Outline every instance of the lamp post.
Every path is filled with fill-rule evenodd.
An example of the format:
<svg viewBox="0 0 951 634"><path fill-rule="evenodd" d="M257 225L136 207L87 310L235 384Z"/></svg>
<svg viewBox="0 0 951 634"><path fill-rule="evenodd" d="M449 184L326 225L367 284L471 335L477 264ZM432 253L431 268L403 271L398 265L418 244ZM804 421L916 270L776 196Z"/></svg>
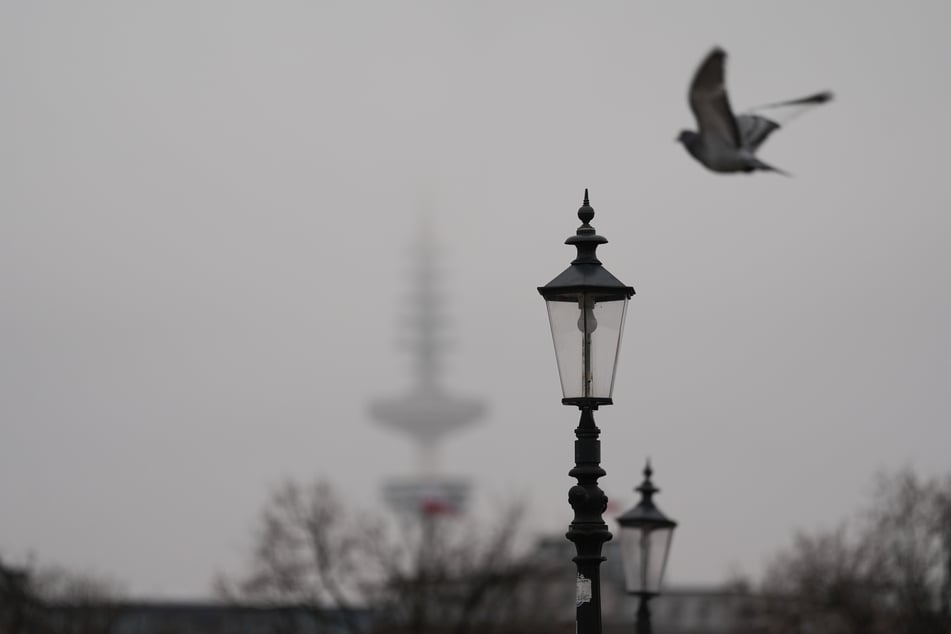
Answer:
<svg viewBox="0 0 951 634"><path fill-rule="evenodd" d="M600 466L600 433L592 414L599 406L611 404L617 361L627 304L634 291L605 270L596 255L596 247L607 242L590 224L594 214L585 189L584 201L577 214L583 224L565 242L577 248L577 256L566 270L538 290L546 301L563 395L562 404L578 407L581 411L579 424L575 431L575 466L568 474L579 481L568 492L569 503L575 514L566 536L576 547L577 584L576 589L576 633L581 634L601 634L600 571L603 543L612 538L602 516L608 500L596 481L606 473Z"/></svg>
<svg viewBox="0 0 951 634"><path fill-rule="evenodd" d="M663 514L653 502L653 497L659 490L651 481L653 471L648 460L643 472L644 480L635 490L641 493L641 500L636 506L619 517L620 533L619 538L627 591L639 597L636 626L636 634L651 634L651 623L648 603L650 599L659 595L674 530L678 524Z"/></svg>

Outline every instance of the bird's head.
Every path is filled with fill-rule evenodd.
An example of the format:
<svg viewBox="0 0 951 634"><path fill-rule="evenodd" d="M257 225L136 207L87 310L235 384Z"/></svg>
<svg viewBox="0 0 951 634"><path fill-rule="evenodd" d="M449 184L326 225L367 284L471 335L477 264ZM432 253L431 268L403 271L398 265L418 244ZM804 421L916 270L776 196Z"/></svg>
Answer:
<svg viewBox="0 0 951 634"><path fill-rule="evenodd" d="M680 143L689 148L699 137L698 133L688 130L681 130L675 141Z"/></svg>

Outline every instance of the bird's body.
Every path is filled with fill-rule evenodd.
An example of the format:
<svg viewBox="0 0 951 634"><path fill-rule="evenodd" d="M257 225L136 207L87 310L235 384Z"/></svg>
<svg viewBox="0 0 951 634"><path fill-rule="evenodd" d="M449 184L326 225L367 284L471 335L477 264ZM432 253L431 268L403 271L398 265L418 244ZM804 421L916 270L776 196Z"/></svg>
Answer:
<svg viewBox="0 0 951 634"><path fill-rule="evenodd" d="M700 134L685 130L678 139L693 157L712 171L723 173L747 172L765 168L757 166L762 163L749 151L743 148L736 148L717 142L710 142Z"/></svg>
<svg viewBox="0 0 951 634"><path fill-rule="evenodd" d="M724 65L726 54L721 48L715 48L700 65L691 83L689 94L689 102L698 124L698 131L682 131L677 139L696 160L712 171L720 173L729 173L763 171L785 172L767 164L756 157L756 151L774 131L780 128L780 124L772 118L751 112L738 115L733 115L724 81ZM802 108L824 103L832 99L832 92L824 92L806 97L762 106L760 110L769 109L794 108L801 112Z"/></svg>

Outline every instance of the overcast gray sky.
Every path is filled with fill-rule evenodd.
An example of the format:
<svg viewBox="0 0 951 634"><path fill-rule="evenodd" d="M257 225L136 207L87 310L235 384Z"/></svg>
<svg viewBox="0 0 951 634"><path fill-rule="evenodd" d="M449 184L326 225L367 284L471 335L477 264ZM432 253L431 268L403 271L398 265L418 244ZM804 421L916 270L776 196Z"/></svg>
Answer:
<svg viewBox="0 0 951 634"><path fill-rule="evenodd" d="M576 411L563 407L543 302L535 290L567 266L583 188L590 187L606 267L638 291L631 303L613 405L600 411L606 489L623 508L632 503L643 458L653 456L663 509L681 522L668 573L673 583L720 581L736 568L754 575L795 529L830 526L859 507L877 470L912 466L928 476L948 471L951 355L948 150L951 146L951 5L945 2L542 2L5 2L0 13L0 557L22 561L28 556L117 577L135 594L204 595L214 571L241 567L254 518L269 490L284 477L330 477L362 507L376 506L381 479L410 470L411 446L368 419L367 401L405 389L409 364L398 348L411 267L409 252L421 206L436 209L455 343L446 381L456 392L488 398L492 415L445 445L445 463L478 481L484 505L517 493L529 498L534 529L562 532L572 515L566 503ZM680 128L694 126L685 100L688 78L715 43L729 50L728 77L735 108L832 89L838 99L781 129L761 150L763 159L794 174L722 177L706 172L672 141Z"/></svg>

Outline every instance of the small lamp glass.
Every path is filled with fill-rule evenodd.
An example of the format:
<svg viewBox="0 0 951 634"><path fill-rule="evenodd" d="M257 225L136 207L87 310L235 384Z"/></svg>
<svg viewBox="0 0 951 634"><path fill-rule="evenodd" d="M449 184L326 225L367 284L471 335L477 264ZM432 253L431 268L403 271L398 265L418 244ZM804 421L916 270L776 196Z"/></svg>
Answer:
<svg viewBox="0 0 951 634"><path fill-rule="evenodd" d="M663 514L653 502L653 495L659 491L651 481L652 470L649 463L644 470L645 480L636 490L642 494L642 498L636 506L622 515L617 520L620 526L619 539L627 589L629 593L652 596L660 592L673 535L677 523Z"/></svg>

